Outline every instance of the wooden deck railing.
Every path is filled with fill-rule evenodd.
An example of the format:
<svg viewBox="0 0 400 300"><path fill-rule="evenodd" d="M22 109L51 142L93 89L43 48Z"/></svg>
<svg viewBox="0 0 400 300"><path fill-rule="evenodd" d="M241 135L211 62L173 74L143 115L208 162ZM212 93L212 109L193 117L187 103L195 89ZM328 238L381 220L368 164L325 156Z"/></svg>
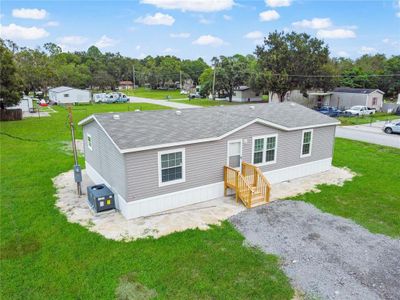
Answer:
<svg viewBox="0 0 400 300"><path fill-rule="evenodd" d="M265 202L269 202L270 196L271 185L262 172L258 167L244 162L242 164L241 172L233 168L226 166L224 168L224 189L225 195L228 188L233 189L236 194L236 198L237 202L240 199L248 208L252 207L253 200Z"/></svg>

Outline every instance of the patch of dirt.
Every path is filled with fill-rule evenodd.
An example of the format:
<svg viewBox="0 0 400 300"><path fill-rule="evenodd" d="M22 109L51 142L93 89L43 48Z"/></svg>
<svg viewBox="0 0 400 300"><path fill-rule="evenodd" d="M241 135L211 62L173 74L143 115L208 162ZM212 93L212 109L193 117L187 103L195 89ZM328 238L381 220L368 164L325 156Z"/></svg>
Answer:
<svg viewBox="0 0 400 300"><path fill-rule="evenodd" d="M115 292L116 298L118 300L146 300L155 298L157 295L156 291L148 288L140 283L136 279L136 273L129 273L129 274L122 276L119 281L119 284Z"/></svg>
<svg viewBox="0 0 400 300"><path fill-rule="evenodd" d="M13 259L21 257L38 251L42 247L38 240L31 236L26 236L19 238L15 238L6 243L5 245L0 248L0 259Z"/></svg>
<svg viewBox="0 0 400 300"><path fill-rule="evenodd" d="M269 204L242 212L229 219L245 237L248 244L255 246L266 252L280 256L283 262L283 269L292 282L295 288L305 292L306 298L339 299L400 299L400 240L391 238L380 234L374 234L350 220L323 212L312 205L301 201L283 200L285 201L275 201Z"/></svg>

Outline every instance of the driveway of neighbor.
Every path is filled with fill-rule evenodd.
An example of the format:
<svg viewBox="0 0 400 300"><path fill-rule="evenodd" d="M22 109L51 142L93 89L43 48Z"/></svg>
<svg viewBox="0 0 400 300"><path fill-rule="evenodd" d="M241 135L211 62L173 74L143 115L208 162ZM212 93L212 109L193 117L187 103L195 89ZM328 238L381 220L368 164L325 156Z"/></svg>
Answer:
<svg viewBox="0 0 400 300"><path fill-rule="evenodd" d="M400 134L387 134L382 131L382 128L386 121L381 121L379 122L375 122L371 124L367 124L350 126L341 126L337 127L336 132L336 137L338 137L361 141L393 147L400 148ZM394 123L400 120L393 120Z"/></svg>
<svg viewBox="0 0 400 300"><path fill-rule="evenodd" d="M144 98L136 97L132 97L132 95L129 99L131 103L147 103L165 106L178 109L195 108L201 108L201 106L191 105L183 103L174 102L166 100L159 100Z"/></svg>
<svg viewBox="0 0 400 300"><path fill-rule="evenodd" d="M400 240L391 238L380 234L374 234L350 220L323 212L312 205L301 201L282 200L242 212L230 218L235 227L244 235L248 244L258 247L265 252L275 254L281 257L284 271L291 280L294 286L311 298L324 299L400 299Z"/></svg>

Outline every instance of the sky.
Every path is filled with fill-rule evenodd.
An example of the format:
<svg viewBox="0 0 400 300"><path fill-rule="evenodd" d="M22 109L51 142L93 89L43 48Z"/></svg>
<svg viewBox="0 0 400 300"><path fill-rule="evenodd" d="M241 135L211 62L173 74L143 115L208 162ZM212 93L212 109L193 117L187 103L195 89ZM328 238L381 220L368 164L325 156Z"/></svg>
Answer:
<svg viewBox="0 0 400 300"><path fill-rule="evenodd" d="M304 32L324 40L329 45L331 56L339 56L356 58L364 54L384 53L388 56L400 54L400 0L366 0L362 1L330 0L152 0L111 1L77 0L61 1L55 0L39 1L1 0L0 5L0 38L11 39L20 46L37 47L47 42L53 42L61 46L64 51L86 50L90 45L95 45L103 52L119 52L123 55L136 58L143 58L148 55L174 55L179 57L193 59L202 56L208 63L213 56L253 53L257 44L261 44L264 37L274 30Z"/></svg>

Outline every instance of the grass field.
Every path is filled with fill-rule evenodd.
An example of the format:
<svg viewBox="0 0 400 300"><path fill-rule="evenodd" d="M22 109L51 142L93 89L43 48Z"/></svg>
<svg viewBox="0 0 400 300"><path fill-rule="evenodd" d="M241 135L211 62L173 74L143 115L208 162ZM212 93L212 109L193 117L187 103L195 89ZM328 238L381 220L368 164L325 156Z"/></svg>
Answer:
<svg viewBox="0 0 400 300"><path fill-rule="evenodd" d="M22 121L1 123L0 149L1 171L1 226L0 249L1 299L114 299L116 290L121 278L131 278L128 286L119 286L118 290L132 290L142 292L154 289L160 299L292 299L293 291L288 280L280 269L277 257L264 254L257 250L243 246L243 238L228 222L207 231L191 230L170 235L157 240L149 239L132 242L119 242L108 240L76 224L67 223L66 217L55 208L54 189L51 178L72 168L73 162L71 154L64 149L69 140L66 109L56 106L57 113L53 113L51 117L26 119ZM74 106L75 123L94 112L117 111L128 111L128 104ZM131 109L159 109L163 107L147 104L129 104ZM77 137L82 137L79 129Z"/></svg>
<svg viewBox="0 0 400 300"><path fill-rule="evenodd" d="M365 124L367 124L372 122L383 121L389 121L395 119L400 119L400 116L392 115L394 114L381 113L377 113L371 116L350 117L341 117L337 118L340 120L342 126Z"/></svg>
<svg viewBox="0 0 400 300"><path fill-rule="evenodd" d="M121 278L129 278L130 288L142 291L154 290L160 299L292 299L293 291L287 279L280 269L279 261L272 255L266 255L257 250L243 246L243 237L226 222L207 231L193 230L173 234L157 240L148 239L125 243L108 240L76 224L67 223L66 217L55 208L54 189L51 178L72 168L73 162L71 154L64 149L69 140L66 109L56 106L57 112L46 118L32 118L21 121L1 123L0 148L1 172L0 184L1 200L0 272L2 284L0 294L1 299L113 299ZM342 187L332 186L321 186L322 193L310 193L298 197L326 211L352 219L372 231L396 237L400 236L400 188L399 184L400 150L345 140L337 139L335 150L334 165L351 167L359 175ZM164 107L147 104L104 104L100 105L81 105L73 108L75 123L94 112L160 109ZM83 134L78 129L78 138Z"/></svg>
<svg viewBox="0 0 400 300"><path fill-rule="evenodd" d="M385 234L394 237L400 237L400 153L400 149L393 148L336 138L335 152L333 164L342 167L348 167L358 174L351 182L347 182L343 187L335 186L320 186L321 193L309 193L297 197L297 199L312 203L317 207L327 212L337 215L352 219L372 232Z"/></svg>
<svg viewBox="0 0 400 300"><path fill-rule="evenodd" d="M187 95L182 95L181 96L179 88L178 90L156 90L148 89L141 87L139 88L121 91L124 93L129 96L133 96L152 99L161 100L167 99L168 96L169 98L170 99L180 99L187 98Z"/></svg>

